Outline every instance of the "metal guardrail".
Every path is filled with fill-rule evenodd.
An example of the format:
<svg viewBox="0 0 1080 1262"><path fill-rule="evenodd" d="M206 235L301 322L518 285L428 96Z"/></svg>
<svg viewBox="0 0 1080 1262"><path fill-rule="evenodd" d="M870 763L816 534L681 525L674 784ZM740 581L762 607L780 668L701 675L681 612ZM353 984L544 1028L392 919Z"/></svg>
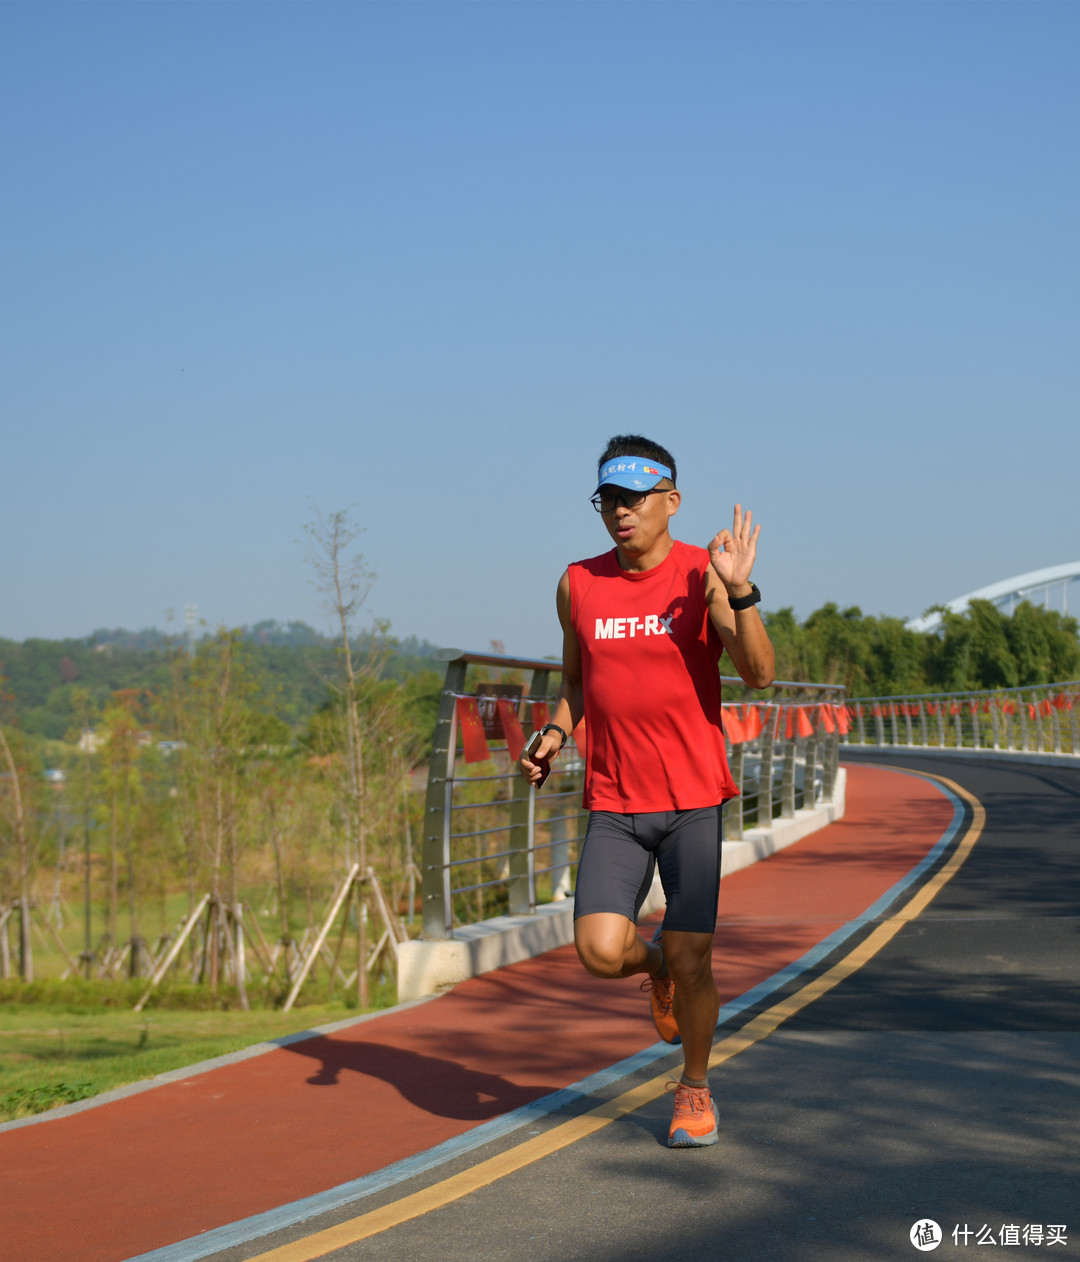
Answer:
<svg viewBox="0 0 1080 1262"><path fill-rule="evenodd" d="M495 699L474 681L466 688L469 667L484 666L530 674L513 704L525 735L534 730L533 709L554 704L561 664L557 661L446 649L434 656L447 664L428 776L422 856L422 932L425 940L451 937L455 927L502 914L526 914L569 893L588 814L580 805L585 763L571 741L553 764L550 779L539 793L518 775L516 761L506 743L488 742L489 761L458 766L459 701ZM738 840L747 826L765 826L832 797L838 765L840 730L828 715L843 709L844 689L839 685L776 681L765 700L723 703L729 719L729 764L741 796L724 805L725 837ZM725 686L751 696L741 680L721 676ZM746 739L747 706L757 714ZM801 710L803 723L792 721Z"/></svg>
<svg viewBox="0 0 1080 1262"><path fill-rule="evenodd" d="M1065 754L1080 757L1080 681L1072 681L1041 686L851 699L847 704L850 725L845 744L913 748Z"/></svg>

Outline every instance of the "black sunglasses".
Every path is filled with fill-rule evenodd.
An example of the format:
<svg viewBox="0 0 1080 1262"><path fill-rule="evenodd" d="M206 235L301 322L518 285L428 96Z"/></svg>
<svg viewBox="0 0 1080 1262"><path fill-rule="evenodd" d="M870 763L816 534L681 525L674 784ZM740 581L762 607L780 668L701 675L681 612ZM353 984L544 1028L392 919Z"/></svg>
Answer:
<svg viewBox="0 0 1080 1262"><path fill-rule="evenodd" d="M655 488L645 492L627 491L621 494L596 494L589 500L598 513L608 513L614 511L617 506L621 505L628 510L632 510L640 506L649 495L665 493L673 488Z"/></svg>

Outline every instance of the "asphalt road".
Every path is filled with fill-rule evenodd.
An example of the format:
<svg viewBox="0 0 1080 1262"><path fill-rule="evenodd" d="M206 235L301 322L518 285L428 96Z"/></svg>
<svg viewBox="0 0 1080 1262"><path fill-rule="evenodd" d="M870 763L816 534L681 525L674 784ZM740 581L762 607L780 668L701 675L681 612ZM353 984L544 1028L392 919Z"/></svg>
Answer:
<svg viewBox="0 0 1080 1262"><path fill-rule="evenodd" d="M1077 1116L1080 1099L1080 771L970 763L930 757L895 759L892 766L944 775L969 789L986 807L986 828L962 867L931 904L858 972L711 1076L721 1115L721 1142L710 1150L668 1150L664 1144L671 1104L663 1098L548 1157L431 1212L327 1256L394 1262L467 1262L491 1258L602 1262L733 1260L872 1262L921 1256L908 1238L915 1221L931 1217L944 1231L936 1257L959 1257L1017 1234L1017 1248L1067 1256L1080 1252L1080 1176L1077 1158ZM495 1145L351 1209L218 1257L233 1262L399 1198L499 1151ZM1068 1243L1049 1245L1051 1225Z"/></svg>

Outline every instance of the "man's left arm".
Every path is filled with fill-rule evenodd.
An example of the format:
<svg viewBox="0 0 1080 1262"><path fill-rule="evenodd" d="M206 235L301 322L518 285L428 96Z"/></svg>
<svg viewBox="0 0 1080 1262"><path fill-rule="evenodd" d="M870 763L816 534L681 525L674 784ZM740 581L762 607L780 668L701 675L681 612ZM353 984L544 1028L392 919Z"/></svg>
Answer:
<svg viewBox="0 0 1080 1262"><path fill-rule="evenodd" d="M708 575L707 599L710 619L742 680L752 688L766 688L775 678L774 651L756 605L733 611L730 602L752 594L750 575L755 561L760 525L752 528L752 513L748 510L744 515L740 504L735 504L732 530L721 530L708 545L711 565Z"/></svg>

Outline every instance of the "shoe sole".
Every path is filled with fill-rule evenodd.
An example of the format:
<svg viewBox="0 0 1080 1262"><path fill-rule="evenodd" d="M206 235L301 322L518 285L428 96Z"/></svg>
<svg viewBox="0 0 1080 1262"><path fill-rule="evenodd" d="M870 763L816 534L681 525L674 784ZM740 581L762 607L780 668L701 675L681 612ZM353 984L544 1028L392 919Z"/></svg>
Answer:
<svg viewBox="0 0 1080 1262"><path fill-rule="evenodd" d="M693 1137L681 1128L668 1137L667 1145L671 1148L685 1148L714 1145L718 1143L718 1132L714 1131L709 1135L697 1137Z"/></svg>

